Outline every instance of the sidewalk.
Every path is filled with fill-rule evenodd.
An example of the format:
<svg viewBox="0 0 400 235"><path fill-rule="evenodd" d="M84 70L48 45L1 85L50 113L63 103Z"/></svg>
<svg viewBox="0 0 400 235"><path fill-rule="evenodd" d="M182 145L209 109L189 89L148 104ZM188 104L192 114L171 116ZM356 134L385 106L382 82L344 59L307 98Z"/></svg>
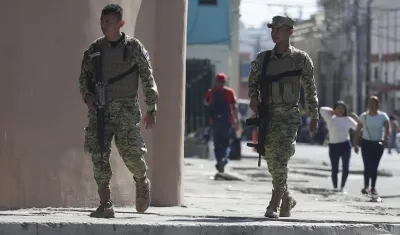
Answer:
<svg viewBox="0 0 400 235"><path fill-rule="evenodd" d="M266 164L262 162L262 168L257 168L257 158L245 158L241 161L233 161L229 163L227 170L228 174L235 176L240 180L225 181L213 179L215 172L213 160L197 159L185 159L185 205L181 207L167 208L151 207L146 214L136 214L134 208L116 208L117 214L115 219L94 219L87 217L90 209L84 208L54 209L56 208L9 211L0 212L1 217L0 226L0 234L32 234L39 235L72 234L76 235L85 234L94 234L98 235L113 234L189 235L189 234L208 235L222 234L226 235L297 234L317 235L352 234L400 234L400 203L398 197L384 198L384 203L372 203L362 196L356 193L336 193L325 188L330 187L329 172L316 170L303 170L316 168L315 165L300 155L295 156L291 161L289 179L289 186L293 190L298 203L294 210L291 218L271 219L264 218L265 209L269 201L271 192L271 179L266 169ZM381 177L380 181L390 182L399 185L398 177ZM359 190L358 186L353 186L352 180L359 182L360 178L356 175L349 178L350 186Z"/></svg>

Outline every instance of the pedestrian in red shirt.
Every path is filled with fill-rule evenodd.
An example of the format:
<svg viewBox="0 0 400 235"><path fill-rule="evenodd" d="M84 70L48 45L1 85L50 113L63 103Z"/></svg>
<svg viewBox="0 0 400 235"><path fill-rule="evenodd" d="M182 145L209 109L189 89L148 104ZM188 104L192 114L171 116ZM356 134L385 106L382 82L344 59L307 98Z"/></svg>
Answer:
<svg viewBox="0 0 400 235"><path fill-rule="evenodd" d="M240 125L238 116L237 99L234 90L226 86L227 76L223 73L218 73L216 77L214 88L208 90L203 103L211 108L211 115L210 124L213 131L214 151L217 162L216 167L219 173L223 173L225 166L228 162L230 150L230 139L233 133L233 129L238 130Z"/></svg>

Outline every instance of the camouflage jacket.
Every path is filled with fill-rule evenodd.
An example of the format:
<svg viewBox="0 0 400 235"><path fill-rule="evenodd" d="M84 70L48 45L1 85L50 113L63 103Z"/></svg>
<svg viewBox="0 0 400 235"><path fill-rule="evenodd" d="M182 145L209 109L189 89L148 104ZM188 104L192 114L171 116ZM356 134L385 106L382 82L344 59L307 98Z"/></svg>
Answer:
<svg viewBox="0 0 400 235"><path fill-rule="evenodd" d="M302 68L301 82L305 92L308 111L312 119L319 119L318 106L318 100L315 80L314 77L314 70L313 63L311 59L307 53L296 48L290 45L289 49L279 58L283 58L286 56L291 56L295 59L295 63L300 63ZM267 51L262 51L257 54L255 59L251 63L251 69L250 74L248 80L248 94L249 98L259 97L260 87L260 79L263 61ZM280 60L276 55L274 48L271 54L271 60ZM287 107L289 109L293 107Z"/></svg>
<svg viewBox="0 0 400 235"><path fill-rule="evenodd" d="M121 45L129 43L133 57L132 65L137 64L138 71L142 86L145 98L146 108L147 111L153 111L157 110L156 104L158 100L159 95L156 83L154 78L150 60L149 55L142 43L138 39L125 35L125 39L119 44ZM93 80L94 76L94 69L91 60L90 56L93 52L94 46L93 48L94 43L103 38L99 38L94 41L84 53L82 62L81 67L81 72L79 77L80 91L83 99L87 95L91 95L90 90L90 84Z"/></svg>

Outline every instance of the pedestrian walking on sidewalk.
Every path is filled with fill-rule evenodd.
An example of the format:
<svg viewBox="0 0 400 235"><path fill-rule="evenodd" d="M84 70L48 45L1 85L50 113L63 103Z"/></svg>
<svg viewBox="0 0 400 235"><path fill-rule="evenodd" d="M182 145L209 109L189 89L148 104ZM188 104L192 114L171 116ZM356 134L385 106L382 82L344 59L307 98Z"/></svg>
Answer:
<svg viewBox="0 0 400 235"><path fill-rule="evenodd" d="M385 148L387 146L390 133L390 124L388 115L384 112L379 110L380 103L378 97L374 96L370 96L368 102L368 110L360 115L353 144L355 153L358 153L359 149L359 141L361 141L361 152L364 164L364 188L360 191L364 194L378 195L376 188L376 183L378 171L378 167ZM370 184L371 179L371 188L369 188Z"/></svg>
<svg viewBox="0 0 400 235"><path fill-rule="evenodd" d="M331 163L331 176L333 185L335 190L338 190L338 181L339 161L341 158L342 164L342 174L340 191L344 192L344 189L349 172L349 167L351 152L351 148L349 130L356 130L357 124L356 120L351 117L347 115L347 108L343 101L337 101L334 106L333 109L329 107L320 107L320 113L321 115L327 123L329 139L329 155Z"/></svg>
<svg viewBox="0 0 400 235"><path fill-rule="evenodd" d="M391 132L388 149L388 154L391 154L391 149L394 148L396 149L397 153L400 153L400 151L399 147L397 143L397 134L399 131L399 124L395 117L392 115L390 115L389 118L390 120Z"/></svg>
<svg viewBox="0 0 400 235"><path fill-rule="evenodd" d="M249 76L248 89L248 94L251 101L250 106L253 111L259 114L260 107L265 107L266 112L265 116L269 117L269 121L266 129L265 156L269 171L272 176L273 189L271 199L264 216L273 218L284 217L289 217L292 209L296 203L287 186L288 170L288 161L294 155L295 151L296 138L298 129L301 123L301 113L299 108L300 90L302 84L305 90L307 105L311 120L309 126L310 136L314 136L317 130L319 117L317 92L314 78L313 63L308 54L290 45L289 38L293 34L295 21L288 17L284 16L274 16L268 27L272 29L271 36L276 45L273 49L259 52L256 57L251 63L251 71Z"/></svg>
<svg viewBox="0 0 400 235"><path fill-rule="evenodd" d="M230 151L230 141L234 135L234 130L238 130L240 126L238 115L237 100L234 90L226 86L227 78L224 73L217 73L215 81L214 88L208 90L204 99L204 103L206 106L210 106L211 112L210 124L212 128L213 135L214 149L215 156L217 161L216 168L218 172L223 173L226 165L228 162Z"/></svg>
<svg viewBox="0 0 400 235"><path fill-rule="evenodd" d="M138 39L133 38L120 31L124 24L123 15L123 10L118 4L109 4L102 9L100 21L100 25L104 36L94 41L84 53L79 80L80 86L80 93L88 108L88 125L85 129L85 141L84 148L86 152L90 154L93 162L94 177L98 187L98 193L100 197L100 204L96 211L90 214L91 217L104 218L111 218L115 216L111 199L110 183L112 175L109 159L112 139L115 135L115 143L120 155L136 182L136 211L145 212L150 204L150 181L146 176L147 167L144 156L147 150L140 131L140 125L141 113L138 100L138 86L140 77L145 98L146 110L143 121L147 130L155 126L156 104L158 97L158 90L154 79L149 57L145 48ZM111 84L111 80L116 82Z"/></svg>

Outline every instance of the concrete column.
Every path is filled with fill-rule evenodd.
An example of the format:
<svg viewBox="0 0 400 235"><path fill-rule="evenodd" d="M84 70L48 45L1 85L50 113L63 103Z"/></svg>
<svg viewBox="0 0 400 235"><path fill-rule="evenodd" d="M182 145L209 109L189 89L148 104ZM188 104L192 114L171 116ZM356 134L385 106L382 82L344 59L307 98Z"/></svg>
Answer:
<svg viewBox="0 0 400 235"><path fill-rule="evenodd" d="M177 206L181 204L183 199L183 159L184 153L183 149L184 127L185 97L186 32L187 10L187 0L171 0L167 1L157 1L156 12L156 47L155 68L157 76L157 84L164 89L160 90L161 99L159 101L159 114L157 120L157 126L153 133L153 142L154 146L153 151L153 187L152 200L154 206Z"/></svg>
<svg viewBox="0 0 400 235"><path fill-rule="evenodd" d="M152 0L146 0L141 3L141 5L136 24L134 37L138 38L145 47L148 52L150 57L151 63L154 70L154 60L156 56L156 43L155 45L156 38L155 34L156 30L156 17L154 17L156 13L156 1ZM147 148L146 161L149 168L147 173L153 184L153 161L154 157L153 130L155 129L149 131L145 131L142 124L142 134L144 138ZM143 92L141 84L139 82L139 98L141 106L142 112L145 111L145 106ZM154 72L156 81L157 83L157 72L155 69ZM162 88L158 85L159 92Z"/></svg>
<svg viewBox="0 0 400 235"><path fill-rule="evenodd" d="M28 1L18 0L6 0L6 7L0 9L0 21L7 22L12 18L14 23L2 26L7 37L0 37L0 61L2 72L0 79L0 103L2 108L0 114L0 208L94 206L98 204L98 199L90 157L83 153L84 128L87 124L87 110L79 94L78 76L83 52L93 40L101 36L99 21L102 6L115 1L107 0L73 0L56 2L45 0ZM183 119L183 72L184 36L186 2L182 0L163 3L157 8L158 20L145 29L152 33L158 31L157 47L160 51L155 67L161 77L157 80L162 97L159 106L158 128L154 130L155 137L146 141L148 146L158 146L156 150L149 149L150 168L154 164L152 177L154 181L153 197L156 204L165 205L175 205L181 202L182 194L181 190ZM134 197L134 187L132 176L125 167L114 148L111 162L114 174L112 182L113 198L117 205L132 205ZM142 0L120 0L116 1L126 10L124 16L126 23L123 29L128 35L133 35L137 14ZM143 9L142 15L156 16L151 7ZM155 48L150 43L148 50L154 56ZM152 165L152 151L156 162ZM163 25L156 28L155 23Z"/></svg>
<svg viewBox="0 0 400 235"><path fill-rule="evenodd" d="M0 19L3 23L13 19L13 24L6 25L3 30L8 37L1 37L0 63L2 70L0 92L1 108L0 131L1 135L0 148L0 208L63 206L95 206L99 201L93 176L91 158L83 153L84 128L87 124L87 110L80 97L78 79L83 52L93 40L101 36L99 19L102 7L113 1L105 0L72 0L55 3L47 0L27 1L15 0L6 2L6 6L0 9ZM119 204L131 204L134 193L130 172L114 170L123 167L122 160L113 156L113 164L114 173L113 186L114 194ZM128 34L132 34L140 1L123 0L118 2L133 13L124 15L127 23L125 29Z"/></svg>

